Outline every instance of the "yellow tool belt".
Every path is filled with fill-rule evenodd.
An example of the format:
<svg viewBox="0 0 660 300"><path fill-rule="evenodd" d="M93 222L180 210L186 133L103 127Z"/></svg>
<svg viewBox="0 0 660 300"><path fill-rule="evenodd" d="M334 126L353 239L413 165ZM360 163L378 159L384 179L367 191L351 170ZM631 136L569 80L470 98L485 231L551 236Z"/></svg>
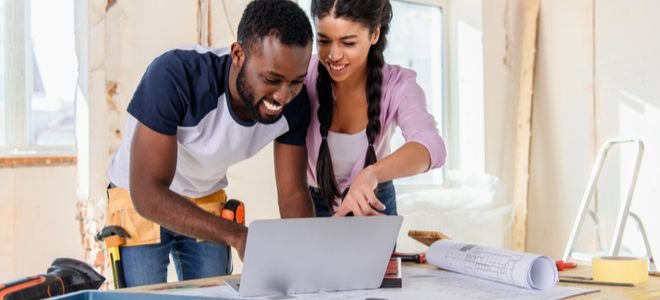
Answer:
<svg viewBox="0 0 660 300"><path fill-rule="evenodd" d="M135 210L132 200L128 191L118 187L113 187L108 190L108 202L106 218L106 226L113 225L121 226L131 236L126 241L126 246L134 246L160 243L160 225L144 218ZM212 194L199 198L190 199L201 208L215 215L219 216L222 209L227 201L227 197L223 189Z"/></svg>

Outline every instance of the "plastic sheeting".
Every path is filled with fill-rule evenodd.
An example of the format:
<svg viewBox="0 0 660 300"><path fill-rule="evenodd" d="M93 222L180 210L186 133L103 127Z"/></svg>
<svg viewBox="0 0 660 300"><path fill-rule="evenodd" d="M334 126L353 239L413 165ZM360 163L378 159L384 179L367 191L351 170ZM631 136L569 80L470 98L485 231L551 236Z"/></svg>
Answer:
<svg viewBox="0 0 660 300"><path fill-rule="evenodd" d="M450 171L443 186L420 187L397 185L397 198L398 214L404 216L403 224L398 238L397 251L425 251L427 247L407 236L408 230L424 230L439 231L458 241L496 247L506 247L505 234L510 228L513 218L513 200L503 197L502 186L499 180L494 176L485 174L477 175L467 175Z"/></svg>

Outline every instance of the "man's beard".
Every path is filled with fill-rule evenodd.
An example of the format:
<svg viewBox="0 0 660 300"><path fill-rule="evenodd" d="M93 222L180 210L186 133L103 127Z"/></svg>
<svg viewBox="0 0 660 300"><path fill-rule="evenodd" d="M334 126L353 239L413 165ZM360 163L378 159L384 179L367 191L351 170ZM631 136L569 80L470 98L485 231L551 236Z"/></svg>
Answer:
<svg viewBox="0 0 660 300"><path fill-rule="evenodd" d="M247 82L245 78L244 70L246 66L247 60L241 68L237 76L237 87L238 93L243 103L245 108L255 121L266 124L271 124L276 122L280 118L278 117L263 118L260 114L258 108L259 104L262 100L255 103L253 102L254 97L252 93L252 89Z"/></svg>

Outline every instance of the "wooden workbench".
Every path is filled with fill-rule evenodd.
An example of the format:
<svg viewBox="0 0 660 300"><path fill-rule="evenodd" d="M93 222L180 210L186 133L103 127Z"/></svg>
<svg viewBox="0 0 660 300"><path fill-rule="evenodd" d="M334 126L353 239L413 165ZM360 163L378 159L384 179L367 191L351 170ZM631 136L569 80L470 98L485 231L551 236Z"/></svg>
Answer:
<svg viewBox="0 0 660 300"><path fill-rule="evenodd" d="M560 282L559 285L564 286L568 286L579 287L587 289L599 289L599 292L573 297L570 299L660 299L660 277L656 277L650 276L647 283L638 284L634 287L624 287L582 284ZM150 292L157 293L163 290L175 289L178 287L185 287L198 286L200 287L224 284L224 277L212 277L202 279L174 282L122 289L119 291L144 292ZM559 273L561 275L586 276L591 276L591 270L590 266L579 266L575 269L566 270ZM410 266L421 266L430 268L434 267L427 264L419 265L406 263L403 267ZM239 275L231 275L228 277L236 277Z"/></svg>
<svg viewBox="0 0 660 300"><path fill-rule="evenodd" d="M649 281L645 283L637 284L633 287L624 287L599 285L568 283L560 281L559 285L564 286L569 286L585 288L595 288L600 290L600 292L574 297L570 299L660 299L660 277L649 276ZM562 271L558 274L562 275L582 276L591 277L591 266L579 266L575 269L570 269Z"/></svg>

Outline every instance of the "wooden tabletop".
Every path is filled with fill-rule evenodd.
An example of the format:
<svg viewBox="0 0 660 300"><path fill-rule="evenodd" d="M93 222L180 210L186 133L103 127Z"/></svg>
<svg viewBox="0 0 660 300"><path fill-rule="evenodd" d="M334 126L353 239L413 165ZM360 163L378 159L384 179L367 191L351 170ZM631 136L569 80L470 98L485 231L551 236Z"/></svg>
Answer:
<svg viewBox="0 0 660 300"><path fill-rule="evenodd" d="M653 276L649 276L649 282L637 284L633 287L608 286L604 285L580 284L574 283L560 282L559 285L564 286L569 286L596 289L600 289L600 292L570 298L573 299L652 299L660 299L660 277ZM559 276L566 275L591 277L591 266L579 266L574 269L570 269L559 272Z"/></svg>
<svg viewBox="0 0 660 300"><path fill-rule="evenodd" d="M633 287L605 286L601 285L583 284L560 282L559 286L568 286L579 287L589 289L599 289L599 292L573 297L570 299L660 299L660 277L649 276L649 282L638 284ZM224 277L221 276L177 282L173 282L122 289L118 291L143 292L150 292L157 293L160 291L181 288L209 287L210 286L224 285ZM559 275L582 276L591 277L591 270L590 266L578 266L578 268L561 271ZM404 263L404 267L409 266L419 266L433 268L427 264L420 265L409 263ZM230 275L229 277L237 277L240 275Z"/></svg>

